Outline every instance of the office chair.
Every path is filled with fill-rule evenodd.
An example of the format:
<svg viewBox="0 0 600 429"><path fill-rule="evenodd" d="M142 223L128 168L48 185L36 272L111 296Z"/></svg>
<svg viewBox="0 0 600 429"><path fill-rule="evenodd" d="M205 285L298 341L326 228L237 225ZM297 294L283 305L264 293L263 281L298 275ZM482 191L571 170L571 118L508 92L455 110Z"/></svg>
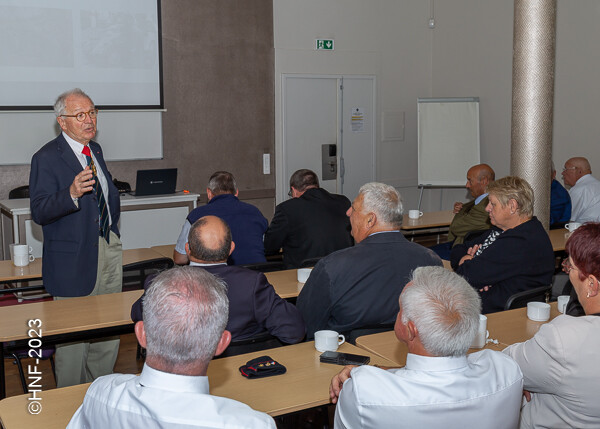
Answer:
<svg viewBox="0 0 600 429"><path fill-rule="evenodd" d="M29 193L29 185L25 185L12 189L9 193L9 199L14 199L29 198L30 194Z"/></svg>
<svg viewBox="0 0 600 429"><path fill-rule="evenodd" d="M23 349L19 349L5 354L5 359L13 359L13 363L17 365L18 370L23 392L24 393L28 393L28 388L21 359L26 358L33 357L29 355L29 350ZM56 382L55 366L53 357L55 353L55 346L47 346L40 349L41 355L41 360L46 360L47 358L50 362L55 382ZM36 355L34 358L38 357Z"/></svg>
<svg viewBox="0 0 600 429"><path fill-rule="evenodd" d="M123 266L123 291L139 289L142 289L148 276L152 275L173 267L174 263L172 259L165 257L136 262L129 264Z"/></svg>
<svg viewBox="0 0 600 429"><path fill-rule="evenodd" d="M214 359L233 356L258 351L284 346L285 344L267 332L265 332L247 339L231 341L230 345L227 348L221 355L215 357Z"/></svg>
<svg viewBox="0 0 600 429"><path fill-rule="evenodd" d="M266 261L268 262L263 262L247 264L239 265L252 270L261 272L265 273L270 272L285 270L285 266L282 261Z"/></svg>
<svg viewBox="0 0 600 429"><path fill-rule="evenodd" d="M519 308L526 307L528 302L548 302L549 298L552 288L552 284L551 284L519 292L511 296L510 296L505 305L505 310L514 309Z"/></svg>
<svg viewBox="0 0 600 429"><path fill-rule="evenodd" d="M356 346L356 340L358 337L377 333L389 331L394 329L394 323L387 324L382 324L366 326L354 329L343 333L346 341Z"/></svg>
<svg viewBox="0 0 600 429"><path fill-rule="evenodd" d="M316 257L314 258L309 258L302 261L300 265L300 268L311 268L315 266L320 260L323 257Z"/></svg>

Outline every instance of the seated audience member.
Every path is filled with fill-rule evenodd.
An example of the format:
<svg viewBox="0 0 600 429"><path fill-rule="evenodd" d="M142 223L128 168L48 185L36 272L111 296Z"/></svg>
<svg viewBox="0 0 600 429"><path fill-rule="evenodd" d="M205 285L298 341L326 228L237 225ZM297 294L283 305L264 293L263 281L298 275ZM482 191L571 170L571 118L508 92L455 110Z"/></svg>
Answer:
<svg viewBox="0 0 600 429"><path fill-rule="evenodd" d="M347 366L331 380L330 395L332 402L337 404L335 414L335 428L395 428L460 429L472 427L502 429L517 428L522 392L522 375L517 363L501 353L487 349L466 355L478 329L481 304L477 294L464 279L448 270L437 267L420 267L413 272L411 281L404 288L399 300L400 306L394 329L397 338L407 346L408 350L405 367L396 369L386 369L370 366Z"/></svg>
<svg viewBox="0 0 600 429"><path fill-rule="evenodd" d="M495 179L495 172L488 164L479 164L470 168L467 173L467 178L466 187L474 199L468 203L455 202L453 211L455 215L449 228L448 237L448 242L433 246L432 249L443 259L449 260L450 256L450 250L454 245L462 243L467 233L478 231L484 231L490 228L491 224L486 209L488 203L487 192L486 190L489 183Z"/></svg>
<svg viewBox="0 0 600 429"><path fill-rule="evenodd" d="M224 171L217 171L210 177L207 189L208 202L206 205L197 207L189 213L183 226L175 248L173 258L175 263L181 265L188 264L189 260L185 250L189 231L193 223L201 217L211 215L216 216L224 220L231 230L232 236L236 244L235 250L228 259L229 265L239 265L262 262L266 262L263 243L263 236L267 228L267 220L255 206L239 201L237 184L232 174Z"/></svg>
<svg viewBox="0 0 600 429"><path fill-rule="evenodd" d="M295 306L279 297L263 273L237 266L226 265L227 258L235 248L228 225L221 219L214 216L205 216L196 221L190 229L186 251L192 267L200 267L224 281L228 286L227 291L229 302L229 315L227 327L234 341L251 338L267 331L284 343L296 343L304 339L305 329L301 314ZM142 319L143 296L132 307L132 321L137 321ZM148 277L145 287L153 282Z"/></svg>
<svg viewBox="0 0 600 429"><path fill-rule="evenodd" d="M567 315L560 315L548 323L542 325L534 337L526 342L511 345L503 351L517 361L523 371L525 395L527 400L521 411L520 428L600 428L600 408L598 404L598 396L600 381L597 362L600 355L600 223L588 223L578 228L567 241L566 248L569 256L563 263L563 270L567 272L585 312L585 316L575 317Z"/></svg>
<svg viewBox="0 0 600 429"><path fill-rule="evenodd" d="M399 230L402 222L403 208L400 194L391 186L381 183L369 183L362 186L348 213L356 245L333 253L318 262L297 298L297 306L303 316L307 329L307 338L312 339L316 331L326 329L347 333L356 328L375 328L381 325L392 325L398 310L398 297L412 270L420 266L436 265L441 266L442 262L434 252L418 244L408 241Z"/></svg>
<svg viewBox="0 0 600 429"><path fill-rule="evenodd" d="M568 160L565 164L562 174L565 185L571 186L569 193L572 205L572 209L570 219L571 221L583 223L588 222L600 222L600 181L591 175L591 167L589 161L583 157L575 157Z"/></svg>
<svg viewBox="0 0 600 429"><path fill-rule="evenodd" d="M291 199L283 202L276 206L273 218L264 236L264 245L267 253L277 252L283 248L283 261L287 268L299 268L303 260L325 256L335 251L352 245L349 223L345 214L350 206L350 201L343 195L332 194L319 187L318 177L312 170L302 169L295 172L290 179L290 193Z"/></svg>
<svg viewBox="0 0 600 429"><path fill-rule="evenodd" d="M146 359L141 375L123 374L113 374L98 378L88 389L83 402L68 425L68 429L83 428L167 428L171 429L219 427L254 428L275 428L275 423L267 414L255 411L241 402L209 394L208 366L213 356L222 353L228 345L232 336L225 329L228 311L228 303L225 284L204 270L188 267L180 267L163 272L155 280L145 294L144 321L136 322L135 331L138 342L147 349Z"/></svg>
<svg viewBox="0 0 600 429"><path fill-rule="evenodd" d="M563 224L570 220L571 212L571 200L568 192L556 179L556 170L552 162L551 179L552 177L551 185L550 218L550 225L551 229L555 224L563 228Z"/></svg>
<svg viewBox="0 0 600 429"><path fill-rule="evenodd" d="M493 228L488 234L479 237L474 241L468 242L455 246L451 253L451 263L454 270L465 278L481 295L484 314L503 310L508 298L518 292L545 285L550 285L554 271L554 254L549 237L542 225L533 214L534 195L531 186L524 180L517 177L509 176L491 183L488 187L489 201L487 208Z"/></svg>

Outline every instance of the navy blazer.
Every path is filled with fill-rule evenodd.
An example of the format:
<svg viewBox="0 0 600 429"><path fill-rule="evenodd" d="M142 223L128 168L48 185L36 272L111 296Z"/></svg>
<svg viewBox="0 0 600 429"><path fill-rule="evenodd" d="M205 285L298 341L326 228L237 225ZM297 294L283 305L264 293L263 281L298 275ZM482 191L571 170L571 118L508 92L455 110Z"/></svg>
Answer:
<svg viewBox="0 0 600 429"><path fill-rule="evenodd" d="M350 232L351 228L347 212L351 205L350 201L343 195L332 194L321 188L312 188L305 191L301 197L289 199L276 206L274 216L264 236L264 245L266 253L277 252L283 247L283 262L287 268L295 268L300 267L303 260L307 259L327 256L334 251L352 246L353 242Z"/></svg>
<svg viewBox="0 0 600 429"><path fill-rule="evenodd" d="M223 265L199 266L224 281L228 287L229 309L229 316L226 329L232 333L232 340L240 340L250 338L267 331L283 342L288 344L300 342L305 336L305 326L301 314L295 306L278 296L273 287L268 281L263 273L238 266ZM141 320L143 316L142 297L132 305L131 317L134 322ZM148 288L154 276L149 276L145 282L144 289Z"/></svg>
<svg viewBox="0 0 600 429"><path fill-rule="evenodd" d="M42 276L45 288L53 296L71 297L88 295L94 289L97 273L99 225L97 199L93 192L86 193L79 199L77 208L71 197L69 189L75 176L82 171L82 166L62 134L48 143L33 155L29 182L31 215L34 221L42 226L44 235ZM108 182L108 193L107 198L112 221L111 230L119 236L117 223L120 215L120 198L104 160L100 145L92 141L88 144L94 155L98 165L102 170Z"/></svg>

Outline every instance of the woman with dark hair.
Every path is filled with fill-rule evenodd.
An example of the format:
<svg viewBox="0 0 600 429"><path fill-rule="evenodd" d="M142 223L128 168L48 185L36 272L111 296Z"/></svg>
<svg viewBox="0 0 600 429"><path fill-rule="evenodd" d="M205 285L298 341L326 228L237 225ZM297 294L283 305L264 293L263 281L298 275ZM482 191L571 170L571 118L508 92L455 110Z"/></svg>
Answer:
<svg viewBox="0 0 600 429"><path fill-rule="evenodd" d="M510 346L503 351L517 361L524 375L524 393L527 400L521 411L520 428L596 428L600 427L600 407L597 402L600 391L600 375L597 364L600 353L600 249L600 223L587 223L577 229L566 242L566 249L569 255L563 263L563 270L567 273L585 312L585 316L577 317L562 315L543 325L535 336L528 341Z"/></svg>
<svg viewBox="0 0 600 429"><path fill-rule="evenodd" d="M554 255L551 242L542 225L533 214L534 195L533 190L526 180L514 176L508 176L491 183L487 187L489 202L486 208L493 226L489 233L481 235L475 240L456 245L451 252L451 260L452 268L478 290L482 299L482 313L502 311L510 296L522 291L546 285L550 285L554 271Z"/></svg>

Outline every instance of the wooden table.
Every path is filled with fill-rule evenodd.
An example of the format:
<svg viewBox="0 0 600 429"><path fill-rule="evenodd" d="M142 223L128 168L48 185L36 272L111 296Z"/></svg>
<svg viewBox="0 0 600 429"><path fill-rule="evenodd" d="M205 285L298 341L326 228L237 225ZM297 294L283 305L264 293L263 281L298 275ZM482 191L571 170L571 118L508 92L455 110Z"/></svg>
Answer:
<svg viewBox="0 0 600 429"><path fill-rule="evenodd" d="M488 324L489 338L498 340L500 344L496 345L491 343L486 344L485 348L500 351L509 345L519 342L525 341L533 337L537 332L542 324L547 322L535 322L528 319L526 315L526 308L520 308L496 313L488 314ZM392 361L401 366L405 365L406 361L407 350L406 345L397 339L393 331L363 336L356 339L356 345L370 352ZM556 303L551 303L551 320L559 314ZM469 353L478 351L481 349L469 349Z"/></svg>
<svg viewBox="0 0 600 429"><path fill-rule="evenodd" d="M452 210L446 210L448 211L426 212L419 219L410 219L407 214L404 215L401 230L405 230L409 231L414 230L447 227L451 224L454 214Z"/></svg>
<svg viewBox="0 0 600 429"><path fill-rule="evenodd" d="M42 279L42 258L38 258L25 267L17 267L9 260L4 260L0 261L0 283L25 281ZM149 248L141 248L139 249L129 249L123 251L123 266L133 263L165 257L163 255Z"/></svg>
<svg viewBox="0 0 600 429"><path fill-rule="evenodd" d="M4 348L5 343L15 341L14 345L7 346L7 350L27 348L27 343L29 339L28 330L28 321L38 318L41 322L42 344L46 345L121 334L133 331L133 323L130 317L131 306L141 295L143 291L136 290L121 293L93 296L80 297L62 300L31 303L24 305L3 307L0 312L0 398L5 398ZM36 323L32 327L39 327Z"/></svg>
<svg viewBox="0 0 600 429"><path fill-rule="evenodd" d="M571 233L567 230L563 228L559 228L561 229L556 229L548 231L549 236L551 241L554 252L564 251L567 239L570 237Z"/></svg>
<svg viewBox="0 0 600 429"><path fill-rule="evenodd" d="M314 349L314 341L215 360L210 363L208 373L211 394L231 398L247 404L254 409L276 416L329 403L329 385L332 377L341 370L341 366L319 362L320 353ZM80 406L89 384L45 391L41 393L43 410L39 415L30 415L27 410L28 395L19 395L0 401L0 420L5 429L41 426L48 429L65 427L75 411ZM238 368L249 360L266 354L286 366L287 372L283 375L261 379L249 380L240 375ZM391 367L394 363L349 344L343 344L338 351L371 356L371 363Z"/></svg>
<svg viewBox="0 0 600 429"><path fill-rule="evenodd" d="M297 281L297 269L290 269L288 270L278 271L265 273L265 275L270 284L272 284L276 292L280 297L285 299L290 298L294 298L298 296L304 285L305 284Z"/></svg>
<svg viewBox="0 0 600 429"><path fill-rule="evenodd" d="M172 260L173 256L173 253L175 248L175 244L169 244L171 245L167 245L153 246L151 248L152 250L160 254L165 257L171 258Z"/></svg>

